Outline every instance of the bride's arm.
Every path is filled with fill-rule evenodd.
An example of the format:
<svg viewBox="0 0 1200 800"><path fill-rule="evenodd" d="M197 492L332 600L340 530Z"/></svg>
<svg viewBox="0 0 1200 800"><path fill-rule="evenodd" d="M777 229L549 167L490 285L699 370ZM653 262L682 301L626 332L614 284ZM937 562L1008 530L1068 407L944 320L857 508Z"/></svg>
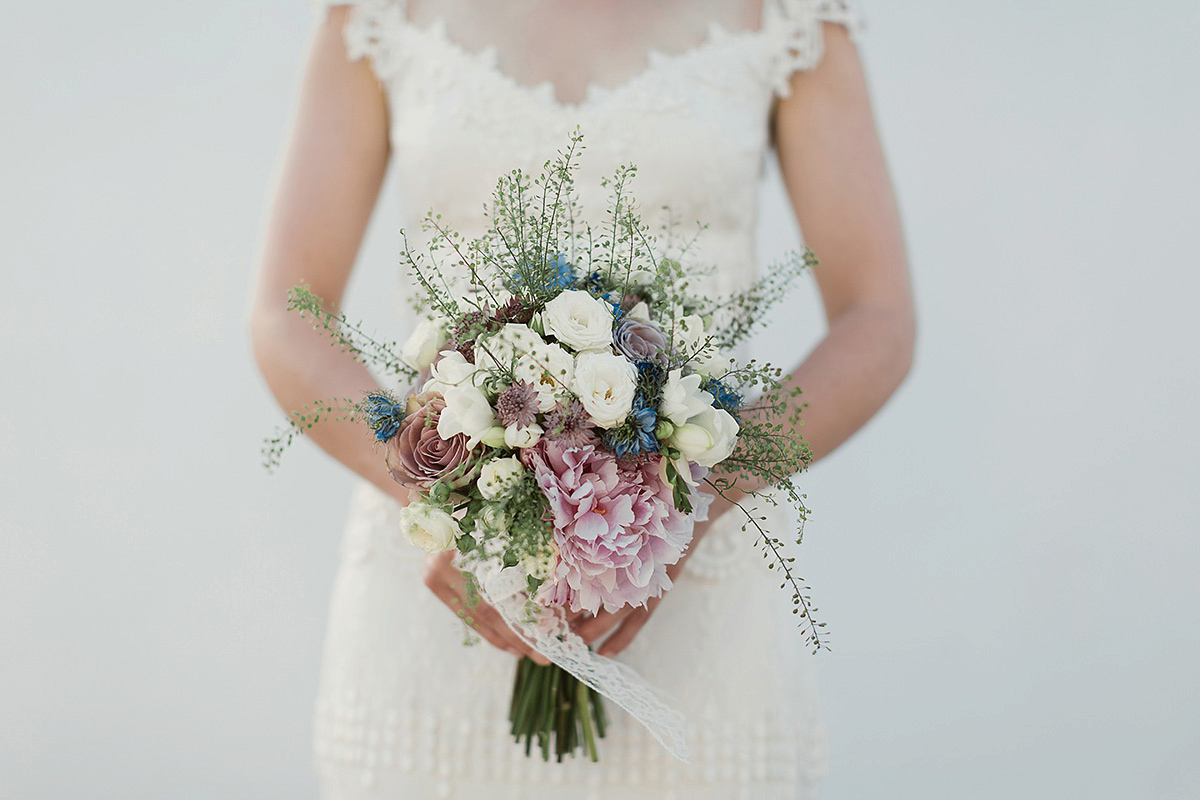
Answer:
<svg viewBox="0 0 1200 800"><path fill-rule="evenodd" d="M822 264L815 271L828 323L828 334L793 371L793 385L803 388L804 424L800 431L819 458L833 451L871 418L892 394L910 369L915 337L915 319L899 213L882 153L858 53L841 25L824 24L826 53L819 66L793 75L790 94L777 105L774 132L783 179L807 243ZM612 656L626 647L653 612L657 599L646 608L601 615L578 625L577 631L590 642L616 627L599 652ZM712 520L731 508L731 503L718 497L709 513Z"/></svg>
<svg viewBox="0 0 1200 800"><path fill-rule="evenodd" d="M336 347L306 319L286 308L289 289L307 282L330 310L338 309L386 170L389 152L386 102L367 61L348 61L341 33L347 8L333 8L313 38L303 76L298 106L270 211L251 313L251 334L255 358L268 385L284 412L296 411L313 401L360 397L365 390L379 387L366 368ZM324 451L398 500L405 501L405 490L391 480L363 425L350 422L323 422L306 432Z"/></svg>
<svg viewBox="0 0 1200 800"><path fill-rule="evenodd" d="M828 333L792 372L792 385L802 388L803 426L796 432L807 440L817 460L833 451L863 426L887 402L909 371L913 356L916 326L907 260L899 212L878 136L860 59L843 26L824 23L826 53L818 67L792 75L790 94L776 106L774 133L782 177L804 238L821 264L814 270L828 325ZM731 506L719 497L713 504L714 517Z"/></svg>
<svg viewBox="0 0 1200 800"><path fill-rule="evenodd" d="M389 155L387 101L366 60L348 61L342 34L347 7L334 7L316 33L305 70L298 109L272 206L251 311L251 334L256 362L283 411L295 411L314 401L361 397L364 391L380 388L368 370L314 329L312 322L287 309L288 290L303 282L334 312L339 306L386 171ZM326 452L400 502L408 502L407 491L391 479L367 428L360 423L325 421L305 432ZM429 558L424 583L454 611L465 607L462 577L445 554ZM493 645L517 653L533 654L482 602L471 610L474 628Z"/></svg>

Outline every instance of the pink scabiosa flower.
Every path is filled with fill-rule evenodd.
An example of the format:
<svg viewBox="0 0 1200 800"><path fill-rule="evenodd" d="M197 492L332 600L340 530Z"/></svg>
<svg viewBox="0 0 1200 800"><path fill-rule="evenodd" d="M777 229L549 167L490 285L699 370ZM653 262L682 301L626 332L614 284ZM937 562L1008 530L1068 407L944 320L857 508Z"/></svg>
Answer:
<svg viewBox="0 0 1200 800"><path fill-rule="evenodd" d="M547 438L555 441L564 447L582 447L600 441L592 428L589 416L581 401L575 397L564 403L560 401L555 408L546 414L543 427Z"/></svg>
<svg viewBox="0 0 1200 800"><path fill-rule="evenodd" d="M501 392L497 398L495 405L496 416L502 426L507 427L525 428L535 423L538 410L538 393L531 383L524 381L517 381Z"/></svg>
<svg viewBox="0 0 1200 800"><path fill-rule="evenodd" d="M596 613L601 606L612 612L626 605L642 605L672 586L665 567L677 562L692 537L692 520L673 505L671 487L662 481L657 456L620 460L596 446L566 447L559 442L545 440L521 453L521 458L532 471L550 507L558 556L553 572L539 591L537 601Z"/></svg>

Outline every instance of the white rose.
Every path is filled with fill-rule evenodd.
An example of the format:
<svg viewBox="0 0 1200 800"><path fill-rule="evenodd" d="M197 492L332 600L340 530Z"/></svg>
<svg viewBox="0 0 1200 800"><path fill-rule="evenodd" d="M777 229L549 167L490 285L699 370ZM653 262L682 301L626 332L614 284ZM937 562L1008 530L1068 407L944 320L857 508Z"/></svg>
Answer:
<svg viewBox="0 0 1200 800"><path fill-rule="evenodd" d="M576 357L572 389L579 398L594 424L605 429L613 428L623 423L631 409L636 390L636 371L632 363L623 357L607 352L582 353Z"/></svg>
<svg viewBox="0 0 1200 800"><path fill-rule="evenodd" d="M558 344L543 344L532 352L518 359L514 372L516 379L525 381L533 385L538 395L538 407L541 412L550 411L561 397L569 391L574 370L574 358Z"/></svg>
<svg viewBox="0 0 1200 800"><path fill-rule="evenodd" d="M457 539L461 532L455 519L440 509L421 503L414 503L399 509L400 530L410 542L423 551L430 553L436 553L454 548Z"/></svg>
<svg viewBox="0 0 1200 800"><path fill-rule="evenodd" d="M664 387L659 409L660 418L664 417L677 426L685 424L688 420L712 405L713 399L711 394L699 388L702 380L701 375L693 374L683 377L680 369L670 370Z"/></svg>
<svg viewBox="0 0 1200 800"><path fill-rule="evenodd" d="M686 424L676 427L669 440L687 460L711 468L730 456L735 445L739 428L735 419L726 410L710 407L690 419Z"/></svg>
<svg viewBox="0 0 1200 800"><path fill-rule="evenodd" d="M546 333L555 337L577 351L599 350L609 348L612 343L613 315L611 306L584 291L569 290L561 293L547 304L543 312L543 323Z"/></svg>
<svg viewBox="0 0 1200 800"><path fill-rule="evenodd" d="M457 434L462 433L468 437L468 447L473 449L496 423L492 408L484 393L469 384L447 388L443 392L445 406L439 417L437 431L442 440L447 440Z"/></svg>
<svg viewBox="0 0 1200 800"><path fill-rule="evenodd" d="M418 323L413 332L404 344L400 354L402 361L411 368L419 372L430 366L436 358L438 353L447 340L443 325L430 318L424 318Z"/></svg>
<svg viewBox="0 0 1200 800"><path fill-rule="evenodd" d="M535 423L528 426L519 428L515 426L511 426L505 429L504 439L506 446L521 449L531 447L539 441L544 433L544 429Z"/></svg>
<svg viewBox="0 0 1200 800"><path fill-rule="evenodd" d="M482 468L477 484L480 493L485 499L492 500L505 494L519 484L524 474L525 470L519 459L515 456L490 460Z"/></svg>

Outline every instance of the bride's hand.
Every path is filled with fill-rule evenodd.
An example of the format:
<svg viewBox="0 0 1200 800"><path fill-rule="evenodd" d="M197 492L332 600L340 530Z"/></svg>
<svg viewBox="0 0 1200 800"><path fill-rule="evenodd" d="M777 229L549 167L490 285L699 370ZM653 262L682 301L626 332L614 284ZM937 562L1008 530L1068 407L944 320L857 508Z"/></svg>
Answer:
<svg viewBox="0 0 1200 800"><path fill-rule="evenodd" d="M647 622L667 593L649 600L645 606L627 606L615 612L601 610L594 616L578 616L572 624L572 630L590 645L612 632L610 636L597 651L599 655L610 657L617 655L629 645ZM667 567L666 571L673 583L682 572L686 561L694 551L696 545L708 529L710 522L697 523L691 545L677 563Z"/></svg>
<svg viewBox="0 0 1200 800"><path fill-rule="evenodd" d="M453 564L454 550L428 555L423 576L425 585L444 603L484 639L496 647L519 657L523 655L529 657L539 664L546 665L549 661L526 644L512 631L494 608L476 597L473 602L468 598L464 576Z"/></svg>

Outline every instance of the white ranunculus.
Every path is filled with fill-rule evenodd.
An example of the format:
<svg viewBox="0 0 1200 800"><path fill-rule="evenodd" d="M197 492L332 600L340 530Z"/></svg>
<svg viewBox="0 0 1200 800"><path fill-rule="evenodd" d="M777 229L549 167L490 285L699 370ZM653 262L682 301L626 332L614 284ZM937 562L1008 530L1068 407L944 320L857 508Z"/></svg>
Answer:
<svg viewBox="0 0 1200 800"><path fill-rule="evenodd" d="M607 352L582 353L576 357L572 387L594 424L605 429L613 428L623 423L631 409L636 390L636 369L626 358Z"/></svg>
<svg viewBox="0 0 1200 800"><path fill-rule="evenodd" d="M482 467L477 483L480 493L485 499L492 500L505 494L519 484L526 470L516 456L492 459Z"/></svg>
<svg viewBox="0 0 1200 800"><path fill-rule="evenodd" d="M521 449L531 447L539 441L544 433L544 429L536 423L523 427L511 426L505 429L504 440L507 447Z"/></svg>
<svg viewBox="0 0 1200 800"><path fill-rule="evenodd" d="M410 336L403 345L400 355L403 362L418 373L431 365L436 358L439 351L446 342L446 334L442 324L430 318L424 318L419 322Z"/></svg>
<svg viewBox="0 0 1200 800"><path fill-rule="evenodd" d="M461 532L455 519L441 509L417 502L401 508L399 514L401 532L415 546L428 553L436 553L454 548L457 539Z"/></svg>
<svg viewBox="0 0 1200 800"><path fill-rule="evenodd" d="M683 424L712 405L713 395L700 389L701 376L695 373L683 377L680 369L670 370L664 387L659 409L659 417L668 419L672 424L678 426Z"/></svg>
<svg viewBox="0 0 1200 800"><path fill-rule="evenodd" d="M731 454L735 445L739 428L735 419L726 411L711 406L682 425L676 427L669 441L687 460L710 468L715 466Z"/></svg>
<svg viewBox="0 0 1200 800"><path fill-rule="evenodd" d="M463 386L473 387L478 379L476 366L467 361L460 352L452 350L445 353L432 364L430 377L423 387L423 391L435 391L444 395L448 390Z"/></svg>
<svg viewBox="0 0 1200 800"><path fill-rule="evenodd" d="M460 432L468 437L468 447L473 449L496 423L492 408L485 395L475 387L468 384L448 388L443 391L445 407L440 414L437 429L438 435L446 441Z"/></svg>
<svg viewBox="0 0 1200 800"><path fill-rule="evenodd" d="M577 351L602 350L610 347L612 343L613 315L611 306L584 291L568 290L561 293L547 304L543 312L543 324L546 332Z"/></svg>
<svg viewBox="0 0 1200 800"><path fill-rule="evenodd" d="M516 379L525 381L533 385L538 395L538 403L539 411L544 412L550 411L561 397L565 396L570 389L574 368L574 357L558 345L546 343L518 360L514 371Z"/></svg>

